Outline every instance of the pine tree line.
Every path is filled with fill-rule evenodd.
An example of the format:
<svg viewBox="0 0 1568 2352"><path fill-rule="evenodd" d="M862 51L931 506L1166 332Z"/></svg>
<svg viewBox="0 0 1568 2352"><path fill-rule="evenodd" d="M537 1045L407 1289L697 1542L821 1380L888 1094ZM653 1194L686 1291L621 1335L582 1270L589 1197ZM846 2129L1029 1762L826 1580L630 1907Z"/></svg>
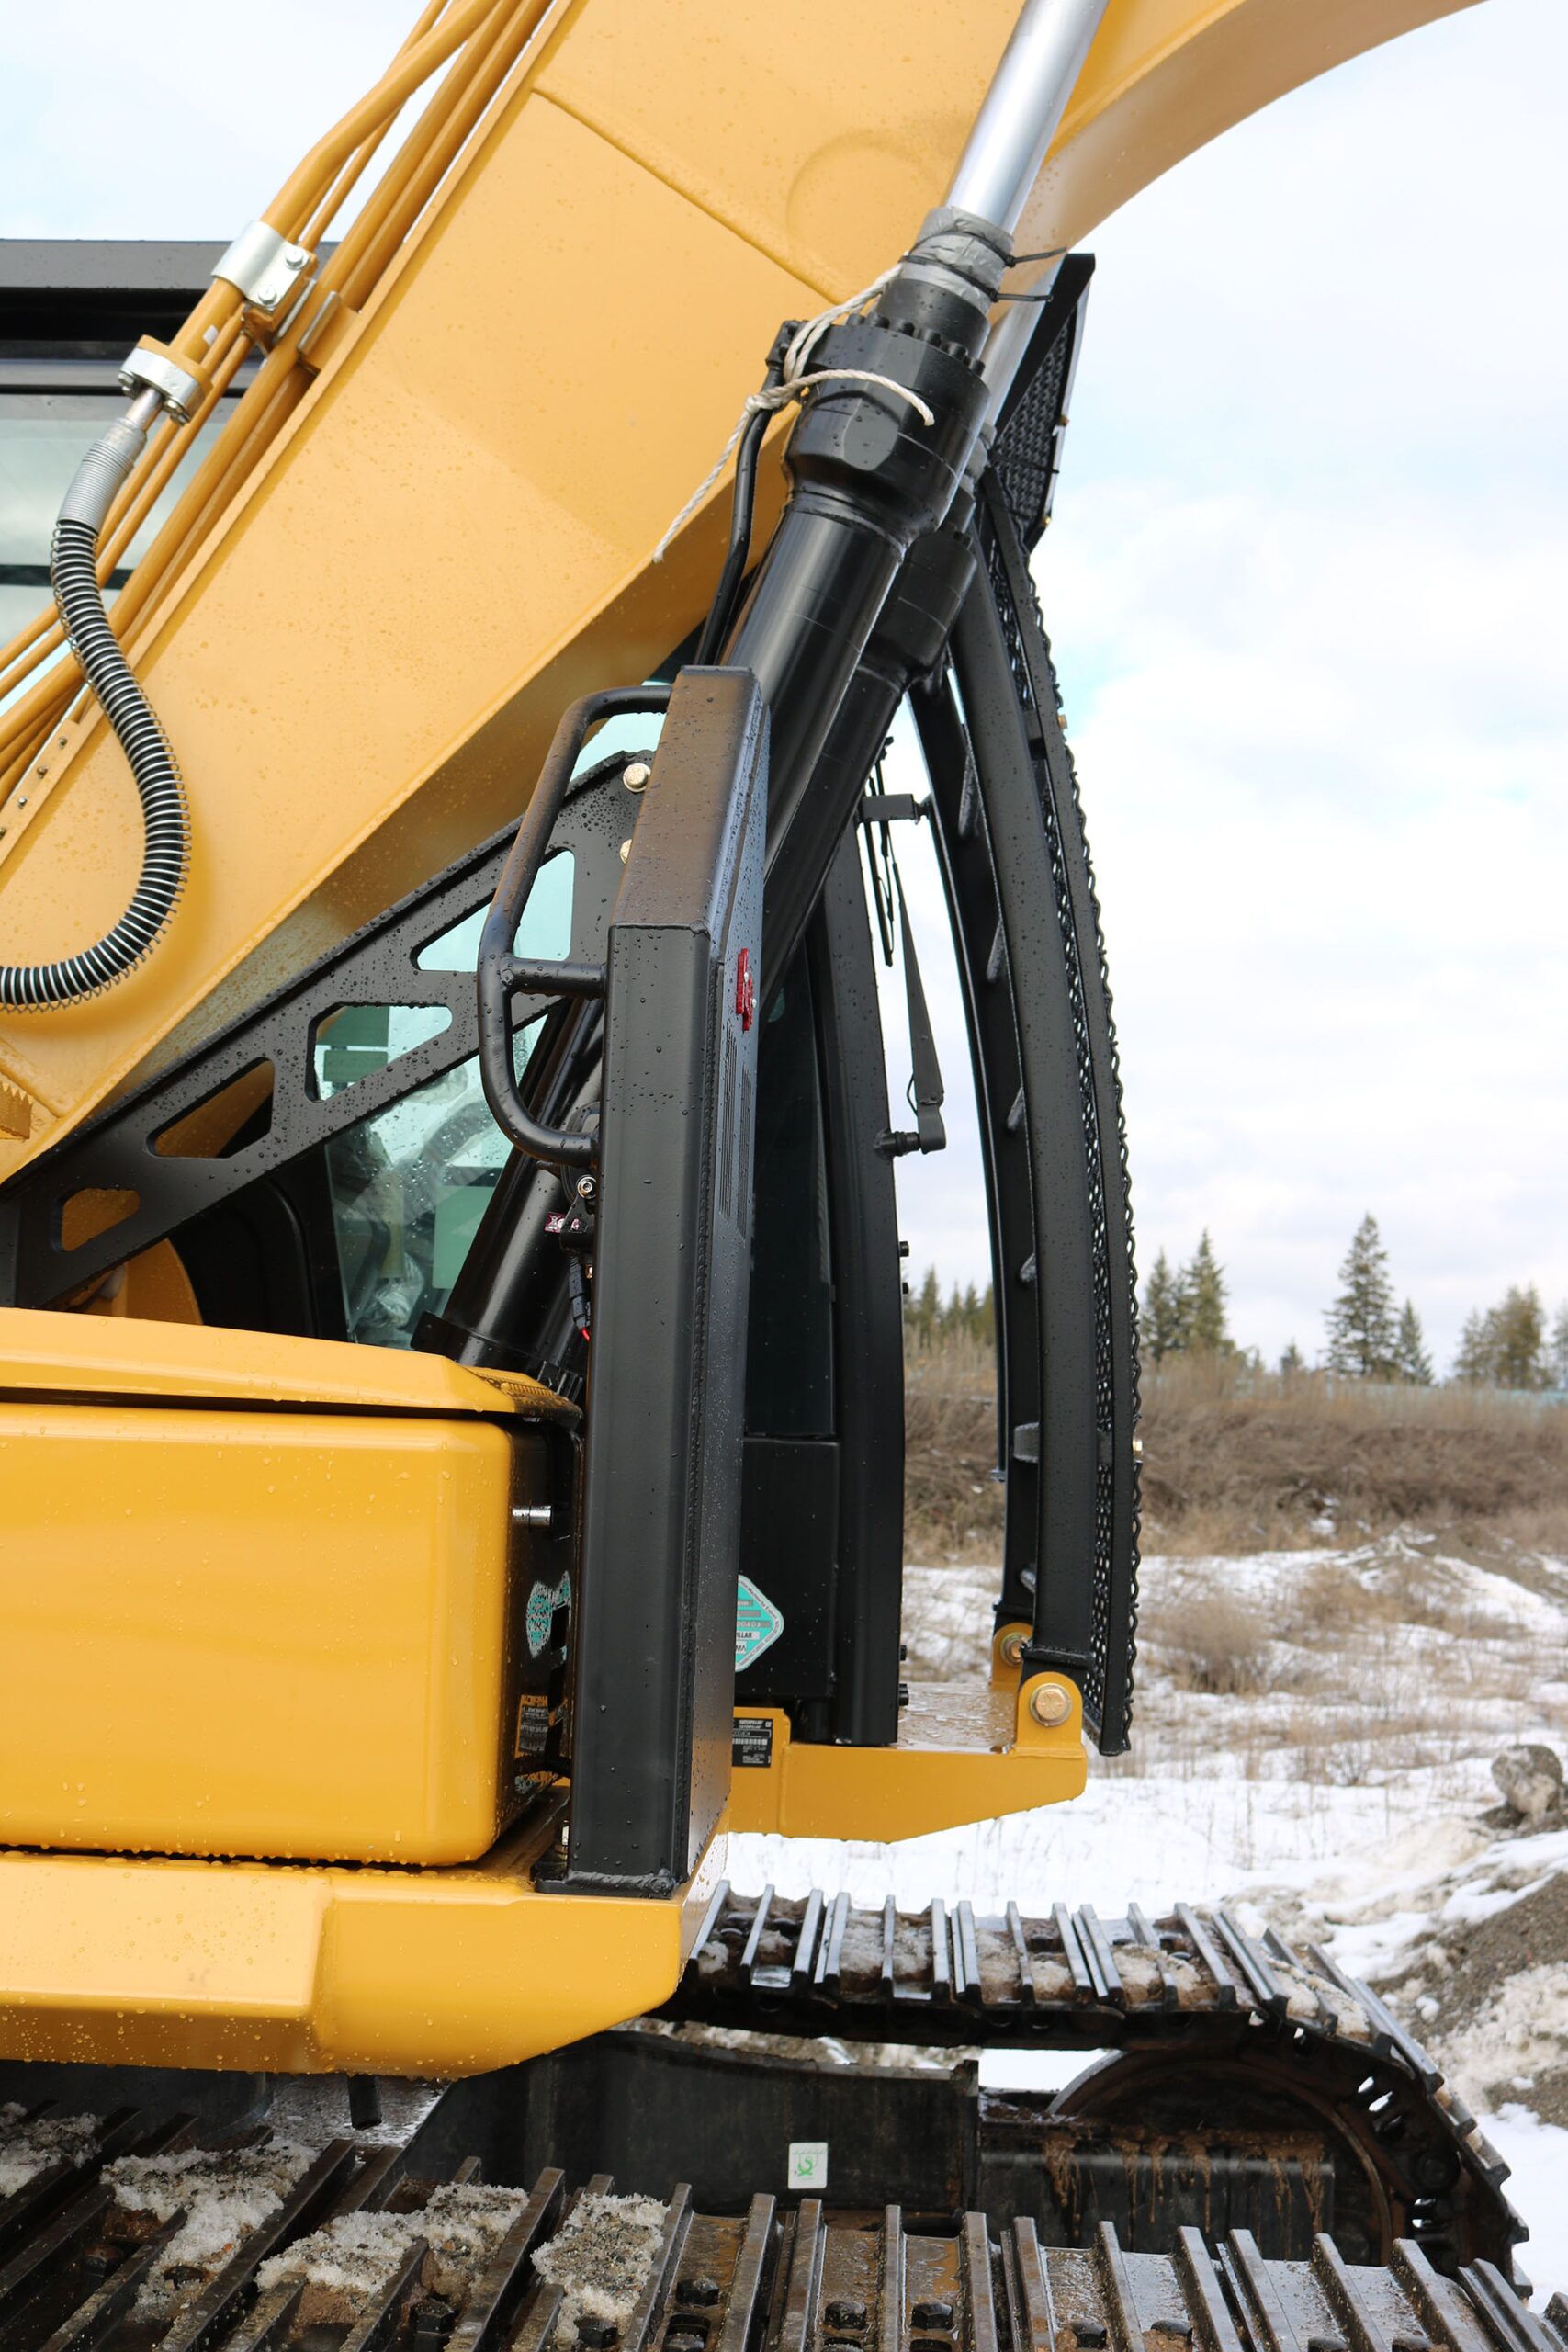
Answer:
<svg viewBox="0 0 1568 2352"><path fill-rule="evenodd" d="M960 1336L987 1347L995 1342L995 1319L992 1286L988 1283L982 1295L972 1283L961 1293L955 1284L943 1301L935 1267L928 1267L919 1294L905 1296L906 1345L926 1351Z"/></svg>
<svg viewBox="0 0 1568 2352"><path fill-rule="evenodd" d="M1339 1290L1325 1314L1326 1342L1322 1367L1339 1377L1430 1387L1437 1376L1413 1300L1398 1301L1377 1221L1369 1212L1358 1227L1338 1272ZM1511 1285L1496 1306L1472 1312L1465 1324L1450 1377L1454 1382L1526 1391L1568 1388L1568 1303L1550 1321L1537 1285ZM1206 1228L1188 1262L1175 1266L1162 1247L1145 1282L1139 1311L1140 1347L1145 1360L1156 1365L1177 1356L1242 1357L1261 1371L1258 1351L1239 1350L1229 1329L1227 1278ZM935 1267L928 1267L919 1291L905 1298L907 1345L926 1351L960 1337L985 1347L995 1344L993 1290L953 1286L944 1299ZM1279 1360L1279 1372L1286 1376L1308 1371L1308 1360L1293 1339Z"/></svg>
<svg viewBox="0 0 1568 2352"><path fill-rule="evenodd" d="M1338 1272L1339 1290L1325 1315L1326 1340L1322 1366L1340 1377L1429 1387L1436 1377L1419 1317L1412 1300L1398 1301L1377 1221L1370 1213L1360 1221ZM1457 1382L1523 1390L1568 1389L1568 1303L1550 1324L1538 1287L1512 1285L1495 1307L1472 1313L1465 1325L1451 1376ZM1145 1284L1140 1314L1140 1340L1145 1355L1156 1364L1176 1354L1237 1353L1226 1324L1224 1275L1206 1230L1189 1265L1174 1269L1162 1249ZM1279 1372L1286 1376L1308 1370L1307 1360L1293 1339L1280 1359Z"/></svg>
<svg viewBox="0 0 1568 2352"><path fill-rule="evenodd" d="M1473 1310L1463 1327L1453 1375L1457 1381L1517 1390L1568 1389L1568 1304L1560 1306L1549 1329L1546 1310L1536 1284L1510 1286L1500 1302L1489 1310Z"/></svg>

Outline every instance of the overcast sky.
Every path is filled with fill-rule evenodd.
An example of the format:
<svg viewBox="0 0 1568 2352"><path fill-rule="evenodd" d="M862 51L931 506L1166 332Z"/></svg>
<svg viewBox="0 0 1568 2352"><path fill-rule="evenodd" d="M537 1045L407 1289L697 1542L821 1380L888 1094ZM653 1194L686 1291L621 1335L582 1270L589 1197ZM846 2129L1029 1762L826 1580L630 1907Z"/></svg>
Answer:
<svg viewBox="0 0 1568 2352"><path fill-rule="evenodd" d="M1236 1336L1274 1354L1293 1336L1311 1357L1348 1234L1370 1207L1445 1364L1465 1312L1520 1279L1568 1299L1568 1090L1562 1051L1568 956L1560 911L1568 877L1568 669L1561 651L1568 590L1562 101L1568 80L1568 16L1558 0L1485 0L1302 91L1185 164L1102 229L1058 511L1037 569L1064 683L1106 917L1127 1089L1141 1258L1189 1252L1207 1225L1229 1274ZM0 235L230 235L257 210L297 154L373 74L412 16L412 0L268 0L259 90L254 17L176 0L150 19L101 0L6 11L0 26ZM912 1265L984 1283L987 1265L971 1120L955 1099L952 1153L899 1174ZM955 1098L964 1051L951 989L932 989Z"/></svg>
<svg viewBox="0 0 1568 2352"><path fill-rule="evenodd" d="M1191 158L1101 229L1056 515L1035 566L1063 683L1105 915L1125 1080L1140 1259L1189 1253L1206 1225L1229 1272L1235 1334L1275 1356L1292 1337L1313 1357L1347 1240L1370 1208L1444 1367L1465 1314L1517 1281L1538 1280L1551 1306L1568 1297L1568 942L1562 915L1568 885L1568 500L1562 93L1568 85L1568 14L1556 0L1487 0L1311 85ZM912 1261L983 1280L983 1225L959 1166L900 1167Z"/></svg>

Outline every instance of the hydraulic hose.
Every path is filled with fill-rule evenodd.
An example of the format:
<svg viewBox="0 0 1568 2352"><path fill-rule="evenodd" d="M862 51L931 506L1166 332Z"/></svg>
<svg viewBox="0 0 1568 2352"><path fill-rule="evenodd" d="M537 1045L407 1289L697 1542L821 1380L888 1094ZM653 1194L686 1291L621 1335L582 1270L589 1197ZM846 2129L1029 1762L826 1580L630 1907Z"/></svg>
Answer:
<svg viewBox="0 0 1568 2352"><path fill-rule="evenodd" d="M101 435L84 458L62 502L51 545L51 578L58 613L85 677L108 719L130 765L143 813L143 857L138 883L126 910L97 943L57 961L41 965L0 965L0 1006L27 1009L75 1003L109 987L131 970L150 951L178 901L187 873L190 836L182 783L170 743L110 628L96 570L97 543L114 498L144 449L149 427L160 412L157 393L147 392Z"/></svg>

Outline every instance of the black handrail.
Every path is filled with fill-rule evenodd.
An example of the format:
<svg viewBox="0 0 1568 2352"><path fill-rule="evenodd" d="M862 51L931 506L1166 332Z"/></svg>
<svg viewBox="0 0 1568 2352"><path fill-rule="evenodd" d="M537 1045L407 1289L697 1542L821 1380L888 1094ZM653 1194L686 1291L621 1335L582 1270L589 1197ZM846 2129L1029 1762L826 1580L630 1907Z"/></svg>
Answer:
<svg viewBox="0 0 1568 2352"><path fill-rule="evenodd" d="M512 949L527 899L545 860L578 756L592 726L614 717L661 713L669 707L670 685L649 684L634 688L604 691L580 698L563 714L534 792L502 869L481 933L478 962L479 1069L485 1097L497 1124L515 1146L531 1157L551 1165L591 1166L598 1151L596 1133L547 1127L533 1118L520 1096L512 1057L511 998L521 989L537 994L590 998L604 995L605 974L603 965L518 957Z"/></svg>

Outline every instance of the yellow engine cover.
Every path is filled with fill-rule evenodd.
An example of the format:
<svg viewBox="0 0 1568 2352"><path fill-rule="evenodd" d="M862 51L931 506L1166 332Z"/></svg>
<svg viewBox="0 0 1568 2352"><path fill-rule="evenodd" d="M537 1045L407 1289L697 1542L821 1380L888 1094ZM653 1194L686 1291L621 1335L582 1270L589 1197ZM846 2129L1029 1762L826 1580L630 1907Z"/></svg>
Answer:
<svg viewBox="0 0 1568 2352"><path fill-rule="evenodd" d="M528 1574L509 1511L514 1494L545 1494L547 1439L518 1419L512 1399L476 1376L429 1359L243 1333L8 1312L0 1316L0 1487L6 1522L0 1557L4 1702L0 1708L0 1844L176 1854L453 1864L485 1854L516 1808L511 1735Z"/></svg>

